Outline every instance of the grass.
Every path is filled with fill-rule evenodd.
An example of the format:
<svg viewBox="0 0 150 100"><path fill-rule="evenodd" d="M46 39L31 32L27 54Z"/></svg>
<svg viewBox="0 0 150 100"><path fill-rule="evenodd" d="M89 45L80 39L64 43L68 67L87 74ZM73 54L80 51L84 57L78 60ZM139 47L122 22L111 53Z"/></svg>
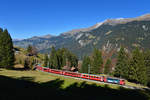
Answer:
<svg viewBox="0 0 150 100"><path fill-rule="evenodd" d="M128 81L126 79L125 83L126 81L126 85L127 85L139 88L149 88L146 86L144 86L140 84L136 84Z"/></svg>
<svg viewBox="0 0 150 100"><path fill-rule="evenodd" d="M62 88L65 88L70 85L76 82L79 83L85 82L82 80L78 79L74 79L61 76L54 75L47 73L46 73L39 71L18 71L14 70L0 69L0 75L11 77L17 79L24 77L32 77L33 79L29 81L37 82L38 83L42 83L58 79L63 80L64 80L64 85L63 83ZM137 84L126 81L126 85L132 86L140 88L147 88L147 87ZM117 85L116 85L109 84L108 87L115 89L117 89L121 87ZM102 83L96 83L96 85L104 87L105 85ZM93 84L93 82L86 82L89 84Z"/></svg>
<svg viewBox="0 0 150 100"><path fill-rule="evenodd" d="M149 88L147 86L143 86L143 85L130 82L126 80L125 81L126 85L135 87L140 88ZM108 75L104 74L99 74L102 76L107 76L110 77ZM113 77L112 75L111 77ZM114 76L114 78L115 78L115 77Z"/></svg>
<svg viewBox="0 0 150 100"><path fill-rule="evenodd" d="M63 83L62 88L65 88L72 84L76 82L79 83L85 82L83 80L78 79L74 79L62 76L53 75L48 73L46 73L39 71L18 71L14 70L0 69L0 75L7 76L12 78L19 79L23 77L33 77L32 81L34 82L41 83L42 83L58 79L63 80L64 80L64 85ZM116 85L110 85L112 84L108 85L110 88L113 88L116 89L120 87ZM102 83L96 83L96 85L104 87L105 85ZM93 82L86 82L88 84L93 84Z"/></svg>
<svg viewBox="0 0 150 100"><path fill-rule="evenodd" d="M85 81L69 78L67 78L62 76L58 76L50 74L37 71L18 71L14 70L0 69L0 100L9 100L7 99L13 100L11 99L18 100L28 100L26 99L34 100L38 100L50 98L58 99L60 100L61 99L80 100L118 100L122 99L129 100L133 99L138 100L149 100L150 98L150 91L148 90L142 91L144 90L134 90L122 88L116 85L110 85L98 84L91 82L83 82Z"/></svg>

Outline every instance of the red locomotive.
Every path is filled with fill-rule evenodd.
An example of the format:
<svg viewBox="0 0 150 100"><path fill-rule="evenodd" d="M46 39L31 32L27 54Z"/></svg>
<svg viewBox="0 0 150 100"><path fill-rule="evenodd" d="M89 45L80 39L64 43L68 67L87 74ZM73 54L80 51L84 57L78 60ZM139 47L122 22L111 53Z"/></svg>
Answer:
<svg viewBox="0 0 150 100"><path fill-rule="evenodd" d="M98 75L88 74L73 72L65 71L53 69L48 68L44 67L40 66L42 65L38 65L36 66L35 66L37 70L38 70L51 73L62 75L74 77L86 79L93 80L97 81L110 83L122 85L125 85L125 80L123 79L108 77Z"/></svg>

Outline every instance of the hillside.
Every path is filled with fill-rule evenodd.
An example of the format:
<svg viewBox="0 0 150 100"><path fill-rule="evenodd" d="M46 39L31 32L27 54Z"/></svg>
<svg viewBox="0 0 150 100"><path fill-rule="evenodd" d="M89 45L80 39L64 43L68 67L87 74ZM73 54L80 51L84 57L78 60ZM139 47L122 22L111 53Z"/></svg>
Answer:
<svg viewBox="0 0 150 100"><path fill-rule="evenodd" d="M42 37L35 38L35 37L28 39L14 41L14 45L19 46L24 48L28 45L30 44L36 46L41 53L45 53L50 51L50 47L53 46L57 47L55 48L59 48L63 47L67 48L76 54L80 58L81 58L85 55L89 55L92 51L94 46L95 47L96 47L103 50L104 51L109 52L113 50L116 51L120 48L120 45L122 45L129 51L135 47L139 46L139 47L143 49L147 49L150 48L149 43L150 45L150 16L149 14L134 18L127 18L113 19L109 19L103 22L97 24L93 26L88 28L82 29L73 30L68 32L63 33L58 36Z"/></svg>
<svg viewBox="0 0 150 100"><path fill-rule="evenodd" d="M22 70L20 69L24 70L25 68L25 66L31 68L29 69L33 69L35 67L33 65L38 62L42 62L44 55L39 53L38 52L37 56L28 56L28 54L27 50L24 49L19 47L14 47L15 54L15 58L14 69L16 69L20 70L18 69Z"/></svg>

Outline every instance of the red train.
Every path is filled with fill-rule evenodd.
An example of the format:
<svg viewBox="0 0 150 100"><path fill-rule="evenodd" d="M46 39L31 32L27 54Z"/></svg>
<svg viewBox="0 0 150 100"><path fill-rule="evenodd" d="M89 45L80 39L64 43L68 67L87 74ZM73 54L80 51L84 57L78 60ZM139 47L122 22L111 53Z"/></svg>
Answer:
<svg viewBox="0 0 150 100"><path fill-rule="evenodd" d="M80 78L92 80L103 82L117 84L121 85L125 85L125 80L123 79L109 77L97 75L89 74L80 73L65 71L59 70L47 68L45 67L40 66L42 65L36 65L36 67L35 65L36 69L42 71L56 74L68 76Z"/></svg>

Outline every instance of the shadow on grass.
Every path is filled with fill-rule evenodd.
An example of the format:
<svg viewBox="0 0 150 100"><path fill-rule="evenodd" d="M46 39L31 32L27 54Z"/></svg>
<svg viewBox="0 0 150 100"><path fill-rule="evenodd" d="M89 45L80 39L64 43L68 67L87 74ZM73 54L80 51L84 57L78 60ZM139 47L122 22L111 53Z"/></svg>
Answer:
<svg viewBox="0 0 150 100"><path fill-rule="evenodd" d="M45 100L52 99L52 100L55 99L55 100L59 99L64 100L62 99L79 100L121 100L144 100L148 100L149 98L149 94L148 94L150 91L145 91L145 92L138 90L132 90L121 88L117 90L118 89L110 89L107 85L104 87L97 86L96 84L92 84L90 85L85 82L80 83L74 83L67 87L68 88L63 89L62 86L64 84L64 80L57 79L55 80L44 83L39 84L34 82L30 82L35 79L31 77L22 77L18 79L15 79L3 76L0 76L0 100L7 100L9 99L14 100L18 99L19 100L42 100L47 99Z"/></svg>
<svg viewBox="0 0 150 100"><path fill-rule="evenodd" d="M35 78L33 77L22 77L18 79L20 80L24 80L31 81L31 82L35 80Z"/></svg>
<svg viewBox="0 0 150 100"><path fill-rule="evenodd" d="M5 69L10 70L23 71L28 71L28 69L24 68L7 68Z"/></svg>

